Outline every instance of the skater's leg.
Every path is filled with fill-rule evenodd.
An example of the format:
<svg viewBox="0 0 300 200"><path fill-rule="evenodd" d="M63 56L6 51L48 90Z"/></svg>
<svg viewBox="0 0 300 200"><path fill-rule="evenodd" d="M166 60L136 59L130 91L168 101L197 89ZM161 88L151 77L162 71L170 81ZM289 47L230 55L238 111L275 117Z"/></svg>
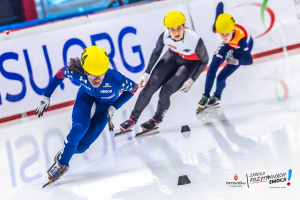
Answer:
<svg viewBox="0 0 300 200"><path fill-rule="evenodd" d="M159 122L160 120L161 122L170 105L170 96L181 88L185 81L189 79L192 75L194 73L195 69L194 65L190 65L188 66L182 65L178 70L175 75L166 82L162 88L160 92L159 100L156 113L155 114L154 119Z"/></svg>
<svg viewBox="0 0 300 200"><path fill-rule="evenodd" d="M226 65L222 70L218 76L217 79L216 88L216 92L214 94L217 98L221 99L222 92L224 89L226 85L226 79L241 65Z"/></svg>
<svg viewBox="0 0 300 200"><path fill-rule="evenodd" d="M130 118L137 120L140 116L145 107L148 105L152 97L152 96L166 81L175 74L177 70L176 68L176 64L173 59L174 53L170 52L172 50L169 50L158 63L153 71L147 84L143 90L141 92L135 105L134 109L131 114Z"/></svg>
<svg viewBox="0 0 300 200"><path fill-rule="evenodd" d="M67 137L66 137L64 149L60 159L59 158L59 163L63 165L68 165L69 162L74 153L77 148L79 142L83 137L87 131L89 127L90 121L90 115L92 106L95 100L95 99L85 92L84 91L81 95L77 96L73 109L72 118L72 127Z"/></svg>
<svg viewBox="0 0 300 200"><path fill-rule="evenodd" d="M96 112L92 119L91 120L90 125L88 130L84 136L80 141L76 151L74 152L77 153L82 153L86 151L90 146L99 136L101 134L107 123L107 119L106 112Z"/></svg>
<svg viewBox="0 0 300 200"><path fill-rule="evenodd" d="M205 85L205 91L203 95L207 97L210 97L210 93L213 86L214 81L216 76L217 71L219 67L225 60L227 52L232 48L228 45L224 43L222 43L216 51L214 55L208 71L207 74Z"/></svg>

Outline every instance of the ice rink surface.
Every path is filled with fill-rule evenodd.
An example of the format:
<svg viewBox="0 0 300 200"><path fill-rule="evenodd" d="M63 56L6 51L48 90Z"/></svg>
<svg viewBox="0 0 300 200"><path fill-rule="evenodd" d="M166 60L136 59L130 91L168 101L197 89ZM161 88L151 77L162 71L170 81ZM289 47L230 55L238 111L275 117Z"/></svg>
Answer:
<svg viewBox="0 0 300 200"><path fill-rule="evenodd" d="M136 137L135 134L141 130L136 126L131 133L115 137L113 133L108 131L107 127L97 140L85 153L73 156L69 170L60 180L46 188L42 189L43 184L47 183L47 170L52 164L54 155L63 147L63 140L70 130L72 106L65 108L45 113L43 117L39 119L35 116L13 121L0 125L0 152L2 179L0 183L1 199L60 200L110 199L123 200L147 200L160 199L164 200L201 199L205 200L242 199L297 199L299 195L300 177L300 135L300 119L299 72L298 55L287 59L274 57L273 61L257 63L252 66L239 69L228 82L221 106L217 107L197 118L195 114L196 105L200 98L203 90L198 91L198 98L189 103L191 96L187 95L196 92L195 88L185 95L190 98L180 102L183 104L191 104L181 110L177 94L172 97L172 105L164 122L159 125L159 129L155 132ZM115 121L115 128L124 119L128 118L135 100L126 106L126 110L118 113L124 117ZM182 175L187 175L192 184L178 186L178 177ZM277 177L284 181L270 184L270 180L258 179L262 177ZM188 125L192 132L181 133L182 125ZM139 124L151 117L151 113L139 120ZM292 172L289 186L287 186L288 173L291 168ZM204 82L199 80L199 88L203 87ZM276 83L269 80L283 80ZM271 89L273 93L269 95Z"/></svg>

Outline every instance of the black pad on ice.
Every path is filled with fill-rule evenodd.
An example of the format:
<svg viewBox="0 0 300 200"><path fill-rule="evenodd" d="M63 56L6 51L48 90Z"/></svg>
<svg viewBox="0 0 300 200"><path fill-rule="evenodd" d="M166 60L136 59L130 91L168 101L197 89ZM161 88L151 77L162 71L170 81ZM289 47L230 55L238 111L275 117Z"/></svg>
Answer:
<svg viewBox="0 0 300 200"><path fill-rule="evenodd" d="M183 175L179 177L178 181L178 185L183 185L191 183L191 181L189 179L187 175Z"/></svg>
<svg viewBox="0 0 300 200"><path fill-rule="evenodd" d="M184 125L186 126L182 126L181 131L181 133L191 131L189 127L187 126L189 125Z"/></svg>

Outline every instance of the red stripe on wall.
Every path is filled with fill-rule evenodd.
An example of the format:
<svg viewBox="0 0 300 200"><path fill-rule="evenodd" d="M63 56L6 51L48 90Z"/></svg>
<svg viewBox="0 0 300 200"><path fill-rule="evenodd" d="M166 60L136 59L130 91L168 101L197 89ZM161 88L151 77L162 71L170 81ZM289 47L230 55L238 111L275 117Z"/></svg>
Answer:
<svg viewBox="0 0 300 200"><path fill-rule="evenodd" d="M27 112L22 114L18 114L0 119L0 123L8 122L9 121L22 118L24 116L31 116L35 114L35 110L33 110ZM284 51L283 48L279 48L256 54L255 54L252 56L254 60L255 59L265 57L275 54L280 53ZM65 107L73 105L75 101L73 100L74 101L70 101L55 105L49 107L47 111L59 109ZM293 50L299 48L300 48L300 43L298 44L290 45L286 47L289 52L289 50ZM225 61L220 67L224 67L226 65ZM204 71L207 71L209 68L209 66L207 66Z"/></svg>

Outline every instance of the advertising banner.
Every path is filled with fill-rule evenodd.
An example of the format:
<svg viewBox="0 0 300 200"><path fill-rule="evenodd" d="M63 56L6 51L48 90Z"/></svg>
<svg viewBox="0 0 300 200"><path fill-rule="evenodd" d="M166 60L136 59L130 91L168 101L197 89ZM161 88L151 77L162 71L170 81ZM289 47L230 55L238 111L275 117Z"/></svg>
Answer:
<svg viewBox="0 0 300 200"><path fill-rule="evenodd" d="M182 3L178 1L166 1L164 5L156 8L144 7L145 11L133 14L127 14L121 17L110 16L104 19L98 17L103 14L91 15L86 24L65 28L60 28L45 32L37 31L39 33L8 39L0 42L0 118L26 112L35 109L51 79L60 68L67 66L68 60L72 57L78 57L84 48L91 45L98 45L107 50L110 58L110 67L117 70L137 82L147 66L150 57L159 36L165 29L163 22L165 14L172 10L179 10L186 16L187 20L186 26L194 29L202 38L206 46L210 59L222 41L219 35L212 32L212 28L215 18L217 5L219 0L193 0ZM260 53L300 43L300 28L300 2L296 0L289 0L285 1L277 0L270 1L266 0L224 0L224 12L232 14L238 24L244 26L254 39L252 54ZM51 106L76 99L75 98L78 86L69 80L65 80L55 91L51 99ZM194 85L202 91L205 81L205 72ZM70 24L75 23L70 19ZM68 23L64 21L59 23Z"/></svg>
<svg viewBox="0 0 300 200"><path fill-rule="evenodd" d="M184 4L155 10L91 23L70 28L51 31L44 33L22 37L1 42L0 57L0 118L32 110L34 110L39 103L41 98L51 79L60 68L67 66L68 60L72 57L79 57L84 49L91 45L98 45L103 47L108 52L110 59L110 67L119 71L126 76L137 82L147 66L149 60L158 38L165 29L163 22L164 15L171 10L179 10L184 13L187 18L187 25L191 26L188 12L185 5ZM78 86L69 80L65 80L56 90L52 96L51 100L52 105L76 99L75 98Z"/></svg>

